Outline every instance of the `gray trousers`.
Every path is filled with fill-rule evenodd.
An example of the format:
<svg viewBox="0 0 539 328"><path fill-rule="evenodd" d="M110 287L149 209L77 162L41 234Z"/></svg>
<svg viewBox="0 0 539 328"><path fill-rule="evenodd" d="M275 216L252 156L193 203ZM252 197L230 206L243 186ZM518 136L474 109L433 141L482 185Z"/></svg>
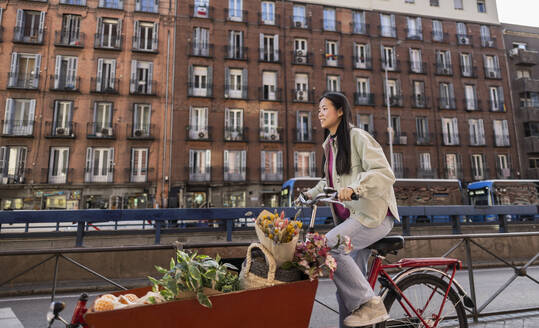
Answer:
<svg viewBox="0 0 539 328"><path fill-rule="evenodd" d="M333 280L337 288L337 299L339 306L339 316L340 328L345 327L342 320L376 295L370 286L366 278L368 261L371 254L371 250L365 248L384 237L392 230L394 223L394 217L386 217L378 227L374 228L368 228L363 225L357 220L350 218L339 224L327 233L326 236L330 247L336 245L339 236L349 236L354 247L351 253L345 254L342 248L332 250L331 255L335 258L337 265Z"/></svg>

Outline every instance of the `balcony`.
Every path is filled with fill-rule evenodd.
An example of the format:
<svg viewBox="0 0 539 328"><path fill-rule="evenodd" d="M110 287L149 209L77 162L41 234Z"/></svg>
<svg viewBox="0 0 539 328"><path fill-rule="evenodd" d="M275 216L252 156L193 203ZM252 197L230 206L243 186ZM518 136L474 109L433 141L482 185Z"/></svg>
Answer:
<svg viewBox="0 0 539 328"><path fill-rule="evenodd" d="M158 44L158 39L153 39L145 37L141 37L133 36L132 39L132 52L151 53L155 54L159 53Z"/></svg>
<svg viewBox="0 0 539 328"><path fill-rule="evenodd" d="M281 128L272 128L262 127L264 128L259 128L259 141L264 142L283 142L283 129Z"/></svg>
<svg viewBox="0 0 539 328"><path fill-rule="evenodd" d="M530 79L522 78L514 81L514 89L518 92L516 93L532 92L539 93L539 79Z"/></svg>
<svg viewBox="0 0 539 328"><path fill-rule="evenodd" d="M112 163L108 165L104 162L104 167L101 168L87 167L84 168L84 183L114 183L114 172L115 170Z"/></svg>
<svg viewBox="0 0 539 328"><path fill-rule="evenodd" d="M488 101L489 107L489 111L494 112L506 112L506 107L504 102L502 101L494 101L490 100Z"/></svg>
<svg viewBox="0 0 539 328"><path fill-rule="evenodd" d="M429 98L421 94L417 94L412 96L411 97L411 101L413 109L414 108L426 108L430 107Z"/></svg>
<svg viewBox="0 0 539 328"><path fill-rule="evenodd" d="M248 140L248 128L246 127L225 127L224 132L224 140L230 142L247 142Z"/></svg>
<svg viewBox="0 0 539 328"><path fill-rule="evenodd" d="M459 163L456 168L452 168L444 167L443 174L443 178L448 179L462 179L463 177L463 173L462 168L459 161Z"/></svg>
<svg viewBox="0 0 539 328"><path fill-rule="evenodd" d="M509 51L509 57L513 60L516 65L531 66L536 65L537 63L537 59L538 53L539 52L530 50L524 49L514 48Z"/></svg>
<svg viewBox="0 0 539 328"><path fill-rule="evenodd" d="M447 65L444 65L437 63L434 64L435 69L435 73L436 75L447 76L451 76L453 75L453 71L451 66Z"/></svg>
<svg viewBox="0 0 539 328"><path fill-rule="evenodd" d="M408 61L409 71L409 73L418 74L426 74L426 62L416 61Z"/></svg>
<svg viewBox="0 0 539 328"><path fill-rule="evenodd" d="M307 129L303 129L293 128L294 143L314 143L316 142L313 137L316 131L317 130L313 128Z"/></svg>
<svg viewBox="0 0 539 328"><path fill-rule="evenodd" d="M280 88L275 88L272 86L268 86L264 87L258 88L259 96L259 100L264 101L271 101L280 102L282 99L282 89Z"/></svg>
<svg viewBox="0 0 539 328"><path fill-rule="evenodd" d="M199 6L189 5L189 17L192 18L199 18L208 19L213 22L214 14L214 7L212 6Z"/></svg>
<svg viewBox="0 0 539 328"><path fill-rule="evenodd" d="M472 165L471 170L471 176L472 180L477 181L489 179L490 175L490 171L489 168L483 167L479 168Z"/></svg>
<svg viewBox="0 0 539 328"><path fill-rule="evenodd" d="M126 129L126 135L128 140L155 140L155 128L156 130L155 124L137 124L135 125L131 124L127 124Z"/></svg>
<svg viewBox="0 0 539 328"><path fill-rule="evenodd" d="M478 98L469 98L465 97L463 100L463 105L466 111L472 111L476 112L478 111L482 111L482 107L481 105L482 101L477 99Z"/></svg>
<svg viewBox="0 0 539 328"><path fill-rule="evenodd" d="M83 48L85 43L85 33L79 31L75 36L74 33L67 32L63 31L55 31L55 38L54 45L60 47Z"/></svg>
<svg viewBox="0 0 539 328"><path fill-rule="evenodd" d="M212 141L213 132L213 128L210 126L211 127L205 126L190 125L186 126L186 135L187 133L186 140L189 141Z"/></svg>
<svg viewBox="0 0 539 328"><path fill-rule="evenodd" d="M336 20L325 19L321 19L320 22L322 27L322 31L327 32L334 32L341 33L341 22Z"/></svg>
<svg viewBox="0 0 539 328"><path fill-rule="evenodd" d="M475 66L465 65L461 65L461 76L467 78L477 78L478 74L477 73L477 67Z"/></svg>
<svg viewBox="0 0 539 328"><path fill-rule="evenodd" d="M13 41L15 43L30 44L39 45L43 44L44 33L44 29L27 27L22 27L16 26L15 28L14 26Z"/></svg>
<svg viewBox="0 0 539 328"><path fill-rule="evenodd" d="M387 68L388 71L396 72L400 72L400 60L394 60L388 63L386 61L382 56L381 65L381 70L383 71Z"/></svg>
<svg viewBox="0 0 539 328"><path fill-rule="evenodd" d="M403 96L401 95L390 95L389 98L389 105L391 106L398 107L402 107L403 105ZM387 106L388 104L388 99L386 95L384 95L384 106Z"/></svg>
<svg viewBox="0 0 539 328"><path fill-rule="evenodd" d="M368 56L353 56L353 61L355 70L356 69L364 69L371 70L372 68L372 57Z"/></svg>
<svg viewBox="0 0 539 328"><path fill-rule="evenodd" d="M406 145L408 144L408 140L407 133L399 131L395 131L394 134L392 142L393 142L393 145ZM386 133L387 139L389 145L389 134Z"/></svg>
<svg viewBox="0 0 539 328"><path fill-rule="evenodd" d="M1 184L24 184L28 183L27 181L27 177L31 177L32 172L32 168L26 168L16 167L15 170L16 174L9 174L6 176L1 176L0 178Z"/></svg>
<svg viewBox="0 0 539 328"><path fill-rule="evenodd" d="M123 10L123 0L99 0L98 4L98 8L109 9Z"/></svg>
<svg viewBox="0 0 539 328"><path fill-rule="evenodd" d="M124 168L124 171L125 181L129 183L148 184L153 182L152 176L154 176L152 173L156 170L152 167L146 167L144 168Z"/></svg>
<svg viewBox="0 0 539 328"><path fill-rule="evenodd" d="M2 137L20 137L33 138L33 129L35 121L33 120L2 120L3 131L2 132Z"/></svg>
<svg viewBox="0 0 539 328"><path fill-rule="evenodd" d="M263 16L259 11L258 16L258 25L268 25L273 26L280 25L281 23L280 14L274 14L272 18L271 15L267 15Z"/></svg>
<svg viewBox="0 0 539 328"><path fill-rule="evenodd" d="M202 165L204 166L190 167L186 166L185 169L190 183L203 183L210 182L211 178L211 166L210 166Z"/></svg>
<svg viewBox="0 0 539 328"><path fill-rule="evenodd" d="M395 26L391 26L379 25L378 28L379 35L380 37L397 38L397 30Z"/></svg>
<svg viewBox="0 0 539 328"><path fill-rule="evenodd" d="M225 59L234 60L243 60L247 61L248 59L248 47L232 47L228 45L224 47L225 55Z"/></svg>
<svg viewBox="0 0 539 328"><path fill-rule="evenodd" d="M76 77L73 79L68 79L64 76L52 75L50 75L50 89L51 91L74 92L79 92L80 90L80 82L81 78L80 77Z"/></svg>
<svg viewBox="0 0 539 328"><path fill-rule="evenodd" d="M315 102L314 90L310 90L308 91L292 89L291 92L292 98L292 102L299 103L309 103L311 104Z"/></svg>
<svg viewBox="0 0 539 328"><path fill-rule="evenodd" d="M488 79L501 79L501 70L500 68L492 67L485 67L484 71L485 73L485 78Z"/></svg>
<svg viewBox="0 0 539 328"><path fill-rule="evenodd" d="M299 16L291 16L290 26L291 28L300 29L312 29L311 17Z"/></svg>
<svg viewBox="0 0 539 328"><path fill-rule="evenodd" d="M312 52L305 52L301 50L295 50L297 51L292 51L291 55L292 57L292 64L297 65L307 65L312 66L313 64L313 56Z"/></svg>
<svg viewBox="0 0 539 328"><path fill-rule="evenodd" d="M354 35L355 34L368 35L369 33L370 25L368 24L355 22L351 22L350 25L350 29Z"/></svg>
<svg viewBox="0 0 539 328"><path fill-rule="evenodd" d="M469 35L465 34L456 34L457 42L458 45L471 45L472 43L472 39Z"/></svg>
<svg viewBox="0 0 539 328"><path fill-rule="evenodd" d="M440 109L444 109L455 110L456 108L456 99L453 97L448 98L444 97L440 97L442 98L438 98L438 108Z"/></svg>
<svg viewBox="0 0 539 328"><path fill-rule="evenodd" d="M432 168L424 168L418 167L417 170L417 178L422 179L433 179L437 178L437 173L436 169Z"/></svg>
<svg viewBox="0 0 539 328"><path fill-rule="evenodd" d="M231 22L248 23L248 14L247 10L240 10L236 9L224 8L224 15L225 19L227 22Z"/></svg>
<svg viewBox="0 0 539 328"><path fill-rule="evenodd" d="M443 141L443 145L446 146L460 146L460 139L458 135L459 134L448 133L444 133L443 131L442 135Z"/></svg>
<svg viewBox="0 0 539 328"><path fill-rule="evenodd" d="M496 135L495 133L493 136L494 142L494 146L497 147L509 147L511 146L510 142L510 138L508 134Z"/></svg>
<svg viewBox="0 0 539 328"><path fill-rule="evenodd" d="M121 35L111 35L111 36L100 34L102 33L95 33L94 48L97 49L107 50L122 51L121 47L122 39Z"/></svg>
<svg viewBox="0 0 539 328"><path fill-rule="evenodd" d="M326 67L344 68L344 56L340 55L330 54L321 54L322 58L323 66Z"/></svg>
<svg viewBox="0 0 539 328"><path fill-rule="evenodd" d="M159 13L159 8L158 1L150 0L139 0L135 2L135 12L146 13L152 13L156 14Z"/></svg>
<svg viewBox="0 0 539 328"><path fill-rule="evenodd" d="M414 135L415 141L415 145L428 145L426 146L434 145L435 137L433 133L422 133L424 134L413 133Z"/></svg>
<svg viewBox="0 0 539 328"><path fill-rule="evenodd" d="M526 178L529 179L539 179L539 168L528 168L526 171Z"/></svg>
<svg viewBox="0 0 539 328"><path fill-rule="evenodd" d="M58 139L75 139L76 135L77 123L71 122L66 122L62 124L59 122L49 121L45 121L45 138Z"/></svg>
<svg viewBox="0 0 539 328"><path fill-rule="evenodd" d="M234 86L230 86L229 84L225 84L224 97L227 99L243 99L247 100L248 98L248 85ZM240 87L242 89L237 90L236 87Z"/></svg>
<svg viewBox="0 0 539 328"><path fill-rule="evenodd" d="M4 40L3 36L4 30L4 29L1 25L0 27L0 42L3 42Z"/></svg>
<svg viewBox="0 0 539 328"><path fill-rule="evenodd" d="M481 47L486 48L497 48L497 39L495 38L488 38L490 39L481 38Z"/></svg>
<svg viewBox="0 0 539 328"><path fill-rule="evenodd" d="M482 147L486 146L486 142L485 135L484 131L480 131L477 133L467 133L470 148L471 147Z"/></svg>
<svg viewBox="0 0 539 328"><path fill-rule="evenodd" d="M214 45L212 44L205 43L191 42L190 44L189 42L188 52L189 56L198 57L205 57L210 58L214 56Z"/></svg>
<svg viewBox="0 0 539 328"><path fill-rule="evenodd" d="M397 166L393 168L394 174L396 179L397 178L401 179L409 177L408 172L408 168L405 168L401 166Z"/></svg>
<svg viewBox="0 0 539 328"><path fill-rule="evenodd" d="M532 136L528 137L524 137L523 140L523 152L528 154L535 153L539 153L539 136Z"/></svg>
<svg viewBox="0 0 539 328"><path fill-rule="evenodd" d="M514 170L509 168L496 168L496 178L501 179L514 179L519 178Z"/></svg>
<svg viewBox="0 0 539 328"><path fill-rule="evenodd" d="M62 5L79 6L86 6L86 0L60 0L59 4L60 3Z"/></svg>
<svg viewBox="0 0 539 328"><path fill-rule="evenodd" d="M281 182L283 179L283 167L281 166L277 166L275 167L263 168L265 167L260 168L261 179L262 183L265 182Z"/></svg>
<svg viewBox="0 0 539 328"><path fill-rule="evenodd" d="M246 181L247 173L248 169L247 167L239 166L236 167L232 166L232 167L227 164L223 167L223 177L225 182L237 182Z"/></svg>
<svg viewBox="0 0 539 328"><path fill-rule="evenodd" d="M375 95L372 93L361 93L355 92L354 95L354 104L357 106L374 106L375 104Z"/></svg>
<svg viewBox="0 0 539 328"><path fill-rule="evenodd" d="M406 39L409 40L416 40L420 41L423 40L423 36L422 29L417 28L413 29L411 29L405 28Z"/></svg>
<svg viewBox="0 0 539 328"><path fill-rule="evenodd" d="M109 122L87 122L87 139L107 139L112 140L116 139L116 134L117 124L113 124Z"/></svg>
<svg viewBox="0 0 539 328"><path fill-rule="evenodd" d="M448 43L449 41L449 37L448 33L444 33L440 31L432 31L431 33L431 37L433 42Z"/></svg>
<svg viewBox="0 0 539 328"><path fill-rule="evenodd" d="M93 93L112 94L118 94L119 92L120 79L101 79L91 78L91 92Z"/></svg>
<svg viewBox="0 0 539 328"><path fill-rule="evenodd" d="M281 54L280 55L280 50L275 50L267 51L267 50L263 48L259 48L259 62L278 63L280 62Z"/></svg>
<svg viewBox="0 0 539 328"><path fill-rule="evenodd" d="M8 72L8 88L15 89L38 89L39 83L39 73L35 74L27 74Z"/></svg>
<svg viewBox="0 0 539 328"><path fill-rule="evenodd" d="M52 174L51 168L41 168L41 179L40 183L53 184L70 184L73 182L74 172L74 168L65 168L57 175Z"/></svg>
<svg viewBox="0 0 539 328"><path fill-rule="evenodd" d="M156 96L157 94L158 82L154 80L148 80L150 81L145 80L131 79L130 82L130 94L133 95L152 96Z"/></svg>
<svg viewBox="0 0 539 328"><path fill-rule="evenodd" d="M188 85L188 96L191 97L195 97L212 98L213 96L213 86L211 85L206 85L206 87L201 87L195 83L189 82Z"/></svg>

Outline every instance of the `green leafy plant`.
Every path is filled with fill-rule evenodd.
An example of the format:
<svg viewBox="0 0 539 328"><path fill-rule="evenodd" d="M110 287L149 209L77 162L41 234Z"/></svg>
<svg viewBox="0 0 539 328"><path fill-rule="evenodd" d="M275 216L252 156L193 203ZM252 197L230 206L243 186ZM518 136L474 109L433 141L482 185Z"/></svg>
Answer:
<svg viewBox="0 0 539 328"><path fill-rule="evenodd" d="M201 305L211 308L212 304L207 295L204 294L204 288L211 288L223 292L229 292L239 290L239 281L237 275L229 271L228 269L238 270L236 267L228 263L220 264L221 259L218 254L215 259L205 255L192 254L178 250L176 256L176 261L172 257L168 270L159 266L155 266L156 270L164 276L160 279L156 279L152 277L148 277L153 285L153 291L158 292L168 301L176 299L181 292L193 292Z"/></svg>

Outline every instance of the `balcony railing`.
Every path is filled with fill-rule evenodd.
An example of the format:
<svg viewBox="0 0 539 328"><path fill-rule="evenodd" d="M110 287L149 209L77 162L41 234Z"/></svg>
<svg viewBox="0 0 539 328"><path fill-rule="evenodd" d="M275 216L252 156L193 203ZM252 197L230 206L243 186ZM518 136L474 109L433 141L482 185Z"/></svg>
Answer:
<svg viewBox="0 0 539 328"><path fill-rule="evenodd" d="M353 58L354 68L359 69L368 69L368 70L372 69L372 57L368 56L353 56Z"/></svg>
<svg viewBox="0 0 539 328"><path fill-rule="evenodd" d="M97 49L114 50L121 51L122 37L120 34L112 35L111 36L102 34L103 33L95 33L94 48Z"/></svg>
<svg viewBox="0 0 539 328"><path fill-rule="evenodd" d="M418 167L417 170L417 178L424 179L433 179L437 177L437 173L436 169L432 168L424 168Z"/></svg>
<svg viewBox="0 0 539 328"><path fill-rule="evenodd" d="M186 166L185 169L187 174L189 178L189 182L209 182L211 179L211 171L212 167L204 165L202 166L190 167Z"/></svg>
<svg viewBox="0 0 539 328"><path fill-rule="evenodd" d="M368 35L369 33L370 25L368 24L355 22L351 22L350 25L351 30L353 34L357 34Z"/></svg>
<svg viewBox="0 0 539 328"><path fill-rule="evenodd" d="M158 40L157 38L151 39L151 42L144 37L140 37L134 36L132 38L132 51L138 52L151 53L157 53L159 52L158 45Z"/></svg>
<svg viewBox="0 0 539 328"><path fill-rule="evenodd" d="M259 141L266 142L282 142L283 140L283 129L281 128L266 128L262 127L264 128L259 128Z"/></svg>
<svg viewBox="0 0 539 328"><path fill-rule="evenodd" d="M225 127L224 132L224 137L225 141L229 141L246 142L248 141L248 128L246 127Z"/></svg>
<svg viewBox="0 0 539 328"><path fill-rule="evenodd" d="M498 179L512 179L517 178L517 174L512 169L508 168L496 168L496 175Z"/></svg>
<svg viewBox="0 0 539 328"><path fill-rule="evenodd" d="M399 131L396 131L394 134L393 139L392 141L394 145L406 145L408 144L408 140L407 133ZM389 145L389 136L386 132L386 135L388 143Z"/></svg>
<svg viewBox="0 0 539 328"><path fill-rule="evenodd" d="M103 78L99 80L95 78L91 78L90 82L91 84L91 92L94 93L114 94L118 94L119 92L120 79L105 79ZM98 86L98 82L100 82L99 84Z"/></svg>
<svg viewBox="0 0 539 328"><path fill-rule="evenodd" d="M497 147L509 147L511 146L510 142L510 138L508 134L504 134L500 135L494 134L493 137L494 141L494 145Z"/></svg>
<svg viewBox="0 0 539 328"><path fill-rule="evenodd" d="M472 165L471 170L471 176L472 180L478 181L488 179L490 176L490 172L489 168L482 166L484 167L479 168Z"/></svg>
<svg viewBox="0 0 539 328"><path fill-rule="evenodd" d="M214 16L214 7L212 6L199 6L189 5L189 12L190 18L201 18L213 20Z"/></svg>
<svg viewBox="0 0 539 328"><path fill-rule="evenodd" d="M456 109L456 99L453 97L448 97L450 98L445 97L442 97L438 98L438 108L441 109Z"/></svg>
<svg viewBox="0 0 539 328"><path fill-rule="evenodd" d="M80 77L76 77L68 79L64 76L52 75L50 75L50 91L55 91L78 92L80 88L80 82L81 78Z"/></svg>
<svg viewBox="0 0 539 328"><path fill-rule="evenodd" d="M292 101L298 103L314 103L315 99L313 90L308 90L308 91L292 89L291 92L292 97Z"/></svg>
<svg viewBox="0 0 539 328"><path fill-rule="evenodd" d="M438 42L445 43L449 42L449 37L448 33L444 33L440 31L432 31L431 37L433 42Z"/></svg>
<svg viewBox="0 0 539 328"><path fill-rule="evenodd" d="M375 104L375 96L373 93L369 93L355 92L354 95L354 104L357 106L374 106Z"/></svg>
<svg viewBox="0 0 539 328"><path fill-rule="evenodd" d="M489 111L494 112L506 112L506 110L505 103L502 101L495 101L489 100Z"/></svg>
<svg viewBox="0 0 539 328"><path fill-rule="evenodd" d="M312 28L311 21L311 17L299 16L291 16L291 26L292 28L303 29L310 29Z"/></svg>
<svg viewBox="0 0 539 328"><path fill-rule="evenodd" d="M403 106L403 96L401 95L390 95L389 98L389 105L392 106L399 107ZM386 95L384 95L384 105L387 106L387 102L388 100Z"/></svg>
<svg viewBox="0 0 539 328"><path fill-rule="evenodd" d="M213 97L213 85L206 85L206 87L201 87L195 84L196 83L189 82L188 85L188 96L193 97L207 97L209 98Z"/></svg>
<svg viewBox="0 0 539 328"><path fill-rule="evenodd" d="M131 79L130 84L130 94L135 95L140 95L153 96L157 95L157 92L158 82L154 80L148 80L150 81L145 80Z"/></svg>
<svg viewBox="0 0 539 328"><path fill-rule="evenodd" d="M0 42L3 42L4 40L3 33L4 35L4 29L1 25L0 27Z"/></svg>
<svg viewBox="0 0 539 328"><path fill-rule="evenodd" d="M111 163L102 168L85 167L84 172L84 183L114 183L114 172L115 170Z"/></svg>
<svg viewBox="0 0 539 328"><path fill-rule="evenodd" d="M458 45L470 45L472 44L472 40L471 36L470 36L466 34L456 34L457 42Z"/></svg>
<svg viewBox="0 0 539 328"><path fill-rule="evenodd" d="M55 46L66 47L83 48L85 43L85 33L81 32L76 33L72 33L68 30L67 32L62 30L63 31L55 31L55 43L54 41Z"/></svg>
<svg viewBox="0 0 539 328"><path fill-rule="evenodd" d="M412 29L405 28L406 39L411 40L423 40L423 34L422 30L418 28Z"/></svg>
<svg viewBox="0 0 539 328"><path fill-rule="evenodd" d="M86 6L86 0L60 0L60 4L64 5L81 6Z"/></svg>
<svg viewBox="0 0 539 328"><path fill-rule="evenodd" d="M459 146L460 144L460 138L458 134L448 133L442 133L443 143L443 145L448 146Z"/></svg>
<svg viewBox="0 0 539 328"><path fill-rule="evenodd" d="M123 8L123 0L99 0L98 7L99 8L115 9L122 10Z"/></svg>
<svg viewBox="0 0 539 328"><path fill-rule="evenodd" d="M396 38L397 36L397 30L395 26L387 25L379 25L378 28L379 36L384 37Z"/></svg>
<svg viewBox="0 0 539 328"><path fill-rule="evenodd" d="M313 128L305 130L296 128L293 128L294 142L297 143L313 143L315 142L313 136L314 135L316 130Z"/></svg>
<svg viewBox="0 0 539 328"><path fill-rule="evenodd" d="M415 138L415 144L418 145L433 145L434 143L435 138L433 133L425 133L423 134L413 133Z"/></svg>
<svg viewBox="0 0 539 328"><path fill-rule="evenodd" d="M295 50L297 51L292 51L292 64L299 65L308 65L312 66L313 64L313 56L312 52L307 52L300 50Z"/></svg>
<svg viewBox="0 0 539 328"><path fill-rule="evenodd" d="M468 133L469 139L468 137L469 142L469 146L473 146L475 147L480 146L478 147L485 146L486 146L486 142L485 135L484 131L480 131L477 133Z"/></svg>
<svg viewBox="0 0 539 328"><path fill-rule="evenodd" d="M333 32L337 32L340 33L341 31L341 22L336 20L326 19L321 19L320 21L322 28L323 31Z"/></svg>
<svg viewBox="0 0 539 328"><path fill-rule="evenodd" d="M229 165L225 164L223 168L223 173L224 181L233 182L246 181L247 174L248 168L246 167L241 166L235 167L230 167Z"/></svg>
<svg viewBox="0 0 539 328"><path fill-rule="evenodd" d="M224 8L224 16L227 22L236 22L247 23L248 21L248 11L246 10L232 9L228 8Z"/></svg>
<svg viewBox="0 0 539 328"><path fill-rule="evenodd" d="M492 67L485 67L484 72L485 70L485 78L488 79L501 79L501 70L500 68Z"/></svg>
<svg viewBox="0 0 539 328"><path fill-rule="evenodd" d="M421 94L417 94L412 96L411 97L412 107L415 108L427 108L430 106L429 99L429 98Z"/></svg>
<svg viewBox="0 0 539 328"><path fill-rule="evenodd" d="M463 104L465 109L468 111L481 111L481 100L480 100L476 98L469 98L465 97L463 100Z"/></svg>
<svg viewBox="0 0 539 328"><path fill-rule="evenodd" d="M453 75L453 71L452 66L448 65L444 65L437 63L435 63L434 66L436 75L440 75L449 76Z"/></svg>
<svg viewBox="0 0 539 328"><path fill-rule="evenodd" d="M259 100L266 101L275 101L280 102L282 99L281 94L282 96L282 89L280 88L274 88L273 87L274 91L269 90L272 88L268 87L266 88L262 87L258 89L259 93Z"/></svg>
<svg viewBox="0 0 539 328"><path fill-rule="evenodd" d="M34 120L2 120L2 128L3 126L2 135L4 137L33 137Z"/></svg>
<svg viewBox="0 0 539 328"><path fill-rule="evenodd" d="M263 48L259 48L259 62L263 62L278 63L280 62L281 55L280 50L272 50L270 51Z"/></svg>
<svg viewBox="0 0 539 328"><path fill-rule="evenodd" d="M408 61L409 67L409 73L421 74L425 74L426 72L426 64L425 62L417 61Z"/></svg>
<svg viewBox="0 0 539 328"><path fill-rule="evenodd" d="M491 38L487 39L485 38L481 38L481 47L488 48L497 48L497 39L495 38Z"/></svg>
<svg viewBox="0 0 539 328"><path fill-rule="evenodd" d="M385 70L387 65L387 70L390 71L396 72L400 72L400 60L395 60L388 62L386 60L383 56L381 62L380 60L381 66L381 70Z"/></svg>
<svg viewBox="0 0 539 328"><path fill-rule="evenodd" d="M538 53L539 52L526 49L512 48L514 49L509 50L509 57L514 61L516 65L521 65L532 66L537 64L537 57Z"/></svg>
<svg viewBox="0 0 539 328"><path fill-rule="evenodd" d="M232 47L228 45L224 47L225 55L225 59L240 60L248 60L248 47Z"/></svg>
<svg viewBox="0 0 539 328"><path fill-rule="evenodd" d="M328 67L344 68L344 56L340 55L328 54L322 54L322 58L323 66Z"/></svg>
<svg viewBox="0 0 539 328"><path fill-rule="evenodd" d="M461 73L462 77L475 78L477 78L477 67L475 66L463 65L465 66L461 66Z"/></svg>
<svg viewBox="0 0 539 328"><path fill-rule="evenodd" d="M38 89L39 83L39 73L33 74L27 74L8 72L8 88L19 89Z"/></svg>
<svg viewBox="0 0 539 328"><path fill-rule="evenodd" d="M214 55L214 45L212 44L206 43L192 42L190 43L189 44L189 56L200 57L213 57Z"/></svg>
<svg viewBox="0 0 539 328"><path fill-rule="evenodd" d="M408 168L405 168L401 166L396 166L393 170L396 178L407 178L408 176Z"/></svg>
<svg viewBox="0 0 539 328"><path fill-rule="evenodd" d="M236 89L231 87L229 84L225 84L224 95L225 98L230 99L248 99L248 85L240 85L241 89L240 90L236 90Z"/></svg>
<svg viewBox="0 0 539 328"><path fill-rule="evenodd" d="M462 179L463 177L463 173L461 165L459 163L456 168L452 168L444 167L443 174L445 179Z"/></svg>
<svg viewBox="0 0 539 328"><path fill-rule="evenodd" d="M45 137L48 138L69 139L73 139L76 137L76 133L77 123L71 122L67 122L63 123L51 121L45 121L45 130L46 132Z"/></svg>
<svg viewBox="0 0 539 328"><path fill-rule="evenodd" d="M280 16L280 14L278 14L274 13L273 17L266 17L262 15L263 14L259 12L258 15L258 25L280 25L281 21Z"/></svg>
<svg viewBox="0 0 539 328"><path fill-rule="evenodd" d="M19 26L14 27L13 41L14 43L37 44L43 44L44 34L44 29L37 28L33 28L26 26L21 27Z"/></svg>
<svg viewBox="0 0 539 328"><path fill-rule="evenodd" d="M260 168L261 177L261 181L264 182L271 182L282 181L283 179L283 167L281 166L276 166L278 167L268 168L263 168L265 167Z"/></svg>
<svg viewBox="0 0 539 328"><path fill-rule="evenodd" d="M113 124L110 122L87 122L87 139L116 139L116 134L117 124Z"/></svg>
<svg viewBox="0 0 539 328"><path fill-rule="evenodd" d="M140 1L136 1L135 8L135 12L148 13L158 13L159 11L159 7L155 0L142 0Z"/></svg>
<svg viewBox="0 0 539 328"><path fill-rule="evenodd" d="M51 168L42 168L41 170L41 174L40 179L41 177L41 183L54 184L71 184L74 176L74 168L64 168L61 173L55 176L52 175L53 173Z"/></svg>
<svg viewBox="0 0 539 328"><path fill-rule="evenodd" d="M135 125L131 124L127 124L126 129L126 133L127 139L132 140L155 140L155 124L137 124Z"/></svg>
<svg viewBox="0 0 539 328"><path fill-rule="evenodd" d="M31 177L32 172L32 168L28 168L18 167L18 165L15 169L16 174L10 174L3 176L0 177L1 184L24 184L28 183L27 181L27 177Z"/></svg>
<svg viewBox="0 0 539 328"><path fill-rule="evenodd" d="M124 168L124 171L125 181L129 183L151 183L152 181L151 177L154 175L152 173L156 170L152 167L146 167L144 168Z"/></svg>
<svg viewBox="0 0 539 328"><path fill-rule="evenodd" d="M213 127L191 125L187 125L186 128L187 136L186 140L189 141L210 141L214 140L212 139L213 133L212 134Z"/></svg>

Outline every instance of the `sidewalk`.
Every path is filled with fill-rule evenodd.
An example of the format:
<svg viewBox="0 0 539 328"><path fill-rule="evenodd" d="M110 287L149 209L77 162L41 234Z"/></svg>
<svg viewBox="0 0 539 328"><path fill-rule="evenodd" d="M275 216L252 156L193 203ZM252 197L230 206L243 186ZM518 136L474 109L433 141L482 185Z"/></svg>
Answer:
<svg viewBox="0 0 539 328"><path fill-rule="evenodd" d="M468 327L473 328L528 328L535 328L539 327L539 311L531 312L518 314L499 316L493 316L480 319L479 323L470 323Z"/></svg>

